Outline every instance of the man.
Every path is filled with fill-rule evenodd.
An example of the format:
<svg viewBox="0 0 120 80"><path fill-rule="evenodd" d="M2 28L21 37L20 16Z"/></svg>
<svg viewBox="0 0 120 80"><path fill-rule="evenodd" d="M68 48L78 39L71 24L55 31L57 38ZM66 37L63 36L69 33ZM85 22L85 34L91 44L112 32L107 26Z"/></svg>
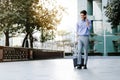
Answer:
<svg viewBox="0 0 120 80"><path fill-rule="evenodd" d="M87 19L87 12L84 10L80 12L81 19L77 24L77 36L78 50L78 58L77 56L78 60L78 63L77 61L78 67L76 68L81 69L82 67L81 62L82 54L82 50L84 47L84 69L87 69L88 53L89 40L90 30L92 26L91 25L91 21Z"/></svg>

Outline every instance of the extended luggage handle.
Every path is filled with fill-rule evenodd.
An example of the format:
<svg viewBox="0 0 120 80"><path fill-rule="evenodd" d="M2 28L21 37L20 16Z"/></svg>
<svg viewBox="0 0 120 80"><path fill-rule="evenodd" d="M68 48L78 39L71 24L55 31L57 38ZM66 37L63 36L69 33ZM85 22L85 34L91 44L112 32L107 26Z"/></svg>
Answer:
<svg viewBox="0 0 120 80"><path fill-rule="evenodd" d="M78 43L77 45L75 41L74 45L73 56L75 59L77 57L78 53Z"/></svg>
<svg viewBox="0 0 120 80"><path fill-rule="evenodd" d="M78 44L74 43L74 48L73 53L73 57L77 57L78 53ZM84 57L84 55L81 56Z"/></svg>

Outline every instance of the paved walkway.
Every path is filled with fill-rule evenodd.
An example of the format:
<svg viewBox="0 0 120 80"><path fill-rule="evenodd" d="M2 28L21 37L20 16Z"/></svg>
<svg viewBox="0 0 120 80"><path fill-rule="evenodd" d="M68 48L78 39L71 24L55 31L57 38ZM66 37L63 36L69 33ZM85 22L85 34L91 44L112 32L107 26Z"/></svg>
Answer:
<svg viewBox="0 0 120 80"><path fill-rule="evenodd" d="M120 80L120 57L113 57L105 58L101 57L97 58L93 57L93 58L90 57L88 64L88 69L86 70L82 70L74 69L73 66L72 59L58 59L42 60L32 61L16 62L12 62L0 63L0 80Z"/></svg>

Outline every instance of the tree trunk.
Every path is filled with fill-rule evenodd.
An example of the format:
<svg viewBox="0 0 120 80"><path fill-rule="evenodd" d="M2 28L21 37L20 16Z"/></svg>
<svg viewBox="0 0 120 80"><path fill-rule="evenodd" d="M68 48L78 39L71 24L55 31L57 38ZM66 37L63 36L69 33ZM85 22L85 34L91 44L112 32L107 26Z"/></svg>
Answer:
<svg viewBox="0 0 120 80"><path fill-rule="evenodd" d="M23 48L24 46L24 44L25 46L26 47L34 48L33 47L33 40L32 31L30 29L30 25L28 17L27 20L25 27L26 33L27 33L23 41L22 46ZM25 45L25 42L28 44ZM28 41L29 38L30 41ZM30 43L29 44L29 42L30 42Z"/></svg>
<svg viewBox="0 0 120 80"><path fill-rule="evenodd" d="M23 40L22 47L24 47L24 44L26 48L27 46L25 44L26 39L27 41L28 34L28 32Z"/></svg>
<svg viewBox="0 0 120 80"><path fill-rule="evenodd" d="M30 42L30 48L33 48L33 37L31 33L30 34L30 38L29 36Z"/></svg>
<svg viewBox="0 0 120 80"><path fill-rule="evenodd" d="M45 38L44 40L43 32L44 32L42 28L41 30L41 45L42 43L41 48L45 47L44 46Z"/></svg>
<svg viewBox="0 0 120 80"><path fill-rule="evenodd" d="M41 45L42 43L41 48L44 48L44 43L42 41Z"/></svg>
<svg viewBox="0 0 120 80"><path fill-rule="evenodd" d="M27 47L28 48L30 44L30 47L31 48L33 48L33 37L31 33L27 33L23 41L22 46L22 47ZM31 40L30 41L30 43L29 42L27 39ZM29 35L29 38L28 37ZM24 45L25 45L26 46L24 46Z"/></svg>
<svg viewBox="0 0 120 80"><path fill-rule="evenodd" d="M6 31L4 32L5 36L5 46L9 46L9 31Z"/></svg>

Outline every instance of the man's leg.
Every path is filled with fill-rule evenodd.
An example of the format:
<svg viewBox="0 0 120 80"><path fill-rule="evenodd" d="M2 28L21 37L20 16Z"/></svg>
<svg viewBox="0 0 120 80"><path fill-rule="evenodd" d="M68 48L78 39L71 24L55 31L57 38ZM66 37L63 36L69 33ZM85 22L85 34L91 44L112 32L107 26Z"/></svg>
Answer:
<svg viewBox="0 0 120 80"><path fill-rule="evenodd" d="M88 55L88 51L89 41L89 37L87 37L85 36L83 41L84 49L84 63L86 69L87 67Z"/></svg>
<svg viewBox="0 0 120 80"><path fill-rule="evenodd" d="M78 46L78 59L77 64L80 65L81 65L81 61L82 53L82 49L83 45L81 40L80 39L79 37Z"/></svg>

